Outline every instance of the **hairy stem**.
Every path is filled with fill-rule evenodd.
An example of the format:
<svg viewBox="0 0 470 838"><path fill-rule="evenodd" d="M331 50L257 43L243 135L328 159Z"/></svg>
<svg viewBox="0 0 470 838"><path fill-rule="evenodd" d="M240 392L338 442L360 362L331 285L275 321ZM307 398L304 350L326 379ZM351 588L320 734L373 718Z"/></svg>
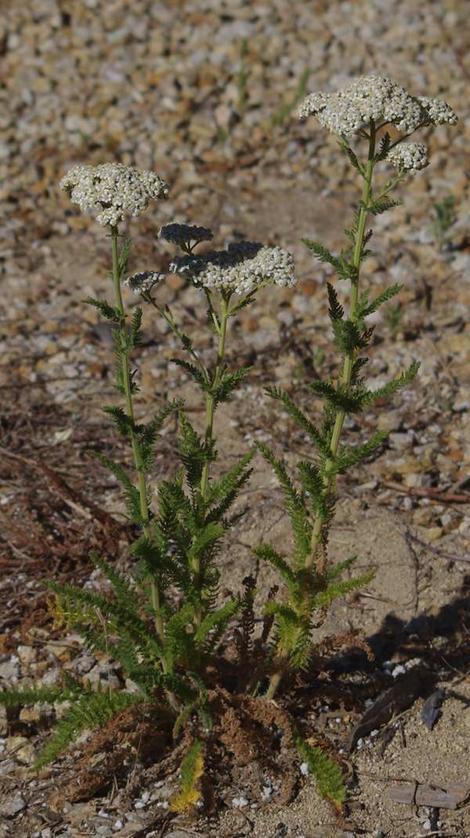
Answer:
<svg viewBox="0 0 470 838"><path fill-rule="evenodd" d="M145 536L150 539L148 499L141 446L133 428L135 420L132 389L132 381L129 360L129 351L126 340L126 317L121 288L121 273L119 265L118 240L119 236L117 227L111 226L112 254L112 272L115 295L116 306L120 316L119 329L121 368L122 382L127 414L131 422L130 435L132 449L135 468L137 475L137 486L139 493L142 526ZM156 613L155 620L156 631L160 638L163 638L164 632L163 622L160 613L160 593L157 581L151 581L151 595L152 605Z"/></svg>

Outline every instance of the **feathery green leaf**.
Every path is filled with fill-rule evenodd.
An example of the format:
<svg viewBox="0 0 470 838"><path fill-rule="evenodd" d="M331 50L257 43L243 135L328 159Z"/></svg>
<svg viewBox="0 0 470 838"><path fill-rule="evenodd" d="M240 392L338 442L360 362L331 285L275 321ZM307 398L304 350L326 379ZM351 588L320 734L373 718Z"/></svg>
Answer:
<svg viewBox="0 0 470 838"><path fill-rule="evenodd" d="M346 793L342 772L338 764L331 759L321 748L309 744L301 737L297 735L295 740L297 749L302 759L307 763L309 770L314 777L321 795L326 798L331 800L339 810L342 808L345 799Z"/></svg>

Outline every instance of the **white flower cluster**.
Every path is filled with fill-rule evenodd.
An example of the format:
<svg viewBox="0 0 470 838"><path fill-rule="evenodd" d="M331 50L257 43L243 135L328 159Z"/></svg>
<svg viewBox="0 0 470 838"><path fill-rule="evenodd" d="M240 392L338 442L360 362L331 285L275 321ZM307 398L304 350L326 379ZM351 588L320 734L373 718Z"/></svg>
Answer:
<svg viewBox="0 0 470 838"><path fill-rule="evenodd" d="M257 243L244 241L230 244L225 251L212 251L200 256L187 256L176 259L170 267L171 271L189 276L198 287L228 291L241 295L249 294L258 288L265 285L292 286L296 281L292 255L279 247L268 247Z"/></svg>
<svg viewBox="0 0 470 838"><path fill-rule="evenodd" d="M152 199L165 198L168 193L168 186L156 173L116 163L106 163L97 166L81 165L74 166L61 180L60 187L69 194L72 202L78 204L82 212L94 215L100 224L116 226L127 216L137 216L145 210Z"/></svg>
<svg viewBox="0 0 470 838"><path fill-rule="evenodd" d="M190 245L191 242L199 243L203 241L208 241L214 238L211 230L202 226L172 223L161 227L159 236L169 242L179 245Z"/></svg>
<svg viewBox="0 0 470 838"><path fill-rule="evenodd" d="M443 100L433 97L418 97L418 100L428 116L428 121L430 124L437 125L447 124L454 125L458 122L458 117L449 105Z"/></svg>
<svg viewBox="0 0 470 838"><path fill-rule="evenodd" d="M388 152L387 161L401 172L405 172L414 173L425 168L429 164L428 149L426 145L421 143L406 143L393 148Z"/></svg>
<svg viewBox="0 0 470 838"><path fill-rule="evenodd" d="M316 116L321 125L336 134L350 136L369 125L370 120L380 123L392 123L400 131L407 134L412 132L422 125L450 123L455 124L457 117L448 104L439 99L413 96L402 87L389 78L371 75L358 78L343 89L331 94L321 92L309 94L299 108L299 117L302 121L311 115Z"/></svg>
<svg viewBox="0 0 470 838"><path fill-rule="evenodd" d="M165 274L157 272L146 271L136 273L128 277L124 282L125 285L136 294L141 295L141 294L148 293L153 289L155 285L159 283L165 278Z"/></svg>

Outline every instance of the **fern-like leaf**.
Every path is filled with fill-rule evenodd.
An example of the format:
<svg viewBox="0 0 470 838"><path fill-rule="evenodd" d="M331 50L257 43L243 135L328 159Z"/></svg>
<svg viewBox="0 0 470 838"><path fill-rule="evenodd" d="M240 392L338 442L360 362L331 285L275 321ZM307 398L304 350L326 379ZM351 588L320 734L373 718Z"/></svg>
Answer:
<svg viewBox="0 0 470 838"><path fill-rule="evenodd" d="M155 454L155 444L159 436L165 421L170 415L181 408L182 404L181 400L172 400L165 403L153 419L142 427L139 438L143 463L143 467L145 471L149 470L153 462Z"/></svg>
<svg viewBox="0 0 470 838"><path fill-rule="evenodd" d="M363 318L373 313L379 309L381 305L388 301L398 294L402 290L403 286L402 284L395 284L387 288L370 302L369 303L367 292L362 295L359 306L358 315L359 318Z"/></svg>
<svg viewBox="0 0 470 838"><path fill-rule="evenodd" d="M204 759L203 746L201 740L195 740L189 749L183 760L180 771L180 781L178 793L174 795L171 801L171 810L180 813L192 808L198 803L201 798L201 792L199 786L199 782L204 770Z"/></svg>
<svg viewBox="0 0 470 838"><path fill-rule="evenodd" d="M200 369L195 365L183 359L176 358L172 358L171 361L186 371L203 390L206 391L208 390L210 386L204 375Z"/></svg>
<svg viewBox="0 0 470 838"><path fill-rule="evenodd" d="M329 605L332 601L353 591L366 586L374 577L376 571L372 570L362 575L348 580L336 581L325 590L316 594L313 599L313 607L320 608Z"/></svg>
<svg viewBox="0 0 470 838"><path fill-rule="evenodd" d="M231 395L238 385L248 374L251 371L252 367L248 366L246 367L242 367L232 372L224 372L221 377L219 383L214 387L212 391L216 405L217 404L228 401L230 399Z"/></svg>
<svg viewBox="0 0 470 838"><path fill-rule="evenodd" d="M211 612L204 617L194 636L194 641L197 647L204 649L209 641L211 649L213 649L218 639L222 636L226 629L232 618L238 611L240 606L240 601L237 599L232 599L216 610Z"/></svg>
<svg viewBox="0 0 470 838"><path fill-rule="evenodd" d="M381 214L391 209L401 205L403 201L387 198L382 198L384 199L371 200L367 206L367 211L376 216Z"/></svg>
<svg viewBox="0 0 470 838"><path fill-rule="evenodd" d="M289 476L283 463L278 459L274 455L267 446L261 443L257 443L257 448L266 460L271 466L282 488L284 495L286 510L288 512L291 522L295 546L295 553L298 561L302 561L309 553L312 528L302 495L296 490Z"/></svg>
<svg viewBox="0 0 470 838"><path fill-rule="evenodd" d="M142 517L140 505L140 495L138 490L129 477L123 467L106 456L98 452L93 452L93 456L111 471L124 488L124 494L126 502L127 510L129 517L133 523L142 524Z"/></svg>
<svg viewBox="0 0 470 838"><path fill-rule="evenodd" d="M129 349L133 349L139 346L142 338L141 333L142 318L143 314L141 307L136 307L133 312L128 337L128 345Z"/></svg>
<svg viewBox="0 0 470 838"><path fill-rule="evenodd" d="M104 412L111 416L119 433L124 436L128 436L135 431L135 425L133 421L120 406L111 405L102 407Z"/></svg>
<svg viewBox="0 0 470 838"><path fill-rule="evenodd" d="M22 707L40 702L46 702L51 703L71 700L77 696L81 690L79 684L69 686L65 685L49 687L40 685L27 688L13 688L0 691L0 704L8 708L13 708Z"/></svg>
<svg viewBox="0 0 470 838"><path fill-rule="evenodd" d="M342 446L336 458L334 469L336 473L344 473L350 467L360 462L373 454L384 442L388 438L388 433L384 431L376 431L373 435L366 443L355 446Z"/></svg>
<svg viewBox="0 0 470 838"><path fill-rule="evenodd" d="M120 312L106 301L90 297L87 297L83 302L96 308L105 319L115 323L119 323L121 319Z"/></svg>
<svg viewBox="0 0 470 838"><path fill-rule="evenodd" d="M341 320L344 316L344 310L342 306L339 302L338 297L336 291L334 287L331 283L327 282L327 288L329 304L329 316L332 321L337 321Z"/></svg>
<svg viewBox="0 0 470 838"><path fill-rule="evenodd" d="M310 389L317 395L328 400L335 408L343 410L347 413L356 413L362 410L364 403L364 393L363 388L357 386L348 388L341 384L334 385L329 382L323 381L315 381L309 384Z"/></svg>
<svg viewBox="0 0 470 838"><path fill-rule="evenodd" d="M321 262L329 264L338 271L341 266L340 259L332 254L330 250L320 243L320 242L308 239L302 239L302 241L315 255Z"/></svg>
<svg viewBox="0 0 470 838"><path fill-rule="evenodd" d="M363 403L370 404L380 399L389 397L399 390L405 387L415 378L420 367L420 362L413 362L408 369L404 371L401 375L392 380L382 387L365 393Z"/></svg>
<svg viewBox="0 0 470 838"><path fill-rule="evenodd" d="M321 795L326 798L332 801L339 811L341 810L345 799L346 793L342 772L338 764L331 759L321 748L309 744L301 737L298 734L295 739L297 749L301 757L307 764L310 772L314 777Z"/></svg>
<svg viewBox="0 0 470 838"><path fill-rule="evenodd" d="M115 690L111 690L105 693L95 692L89 692L82 694L78 700L74 702L68 712L59 722L37 758L34 766L37 771L55 759L86 729L95 729L103 726L118 713L127 707L141 703L146 700L146 696L140 693L131 693Z"/></svg>
<svg viewBox="0 0 470 838"><path fill-rule="evenodd" d="M311 421L286 393L278 388L273 387L265 390L272 398L281 401L288 413L307 434L321 454L325 456L329 456L329 445L328 441L320 432Z"/></svg>

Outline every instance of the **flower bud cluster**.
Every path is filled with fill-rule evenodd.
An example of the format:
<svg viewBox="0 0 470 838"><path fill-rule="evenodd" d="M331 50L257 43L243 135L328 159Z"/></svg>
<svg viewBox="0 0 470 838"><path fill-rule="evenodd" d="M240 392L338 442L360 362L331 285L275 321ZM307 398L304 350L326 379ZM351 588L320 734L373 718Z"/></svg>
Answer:
<svg viewBox="0 0 470 838"><path fill-rule="evenodd" d="M310 94L301 105L299 111L299 117L302 121L311 115L316 116L321 125L334 133L347 137L368 126L372 119L377 124L394 124L400 132L408 134L425 125L456 124L457 117L450 107L440 99L424 97L416 97L410 94L402 87L389 78L372 75L358 78L341 90L330 94L321 92Z"/></svg>
<svg viewBox="0 0 470 838"><path fill-rule="evenodd" d="M401 172L415 173L423 169L429 164L428 149L426 145L421 143L406 143L392 148L387 155L387 161Z"/></svg>
<svg viewBox="0 0 470 838"><path fill-rule="evenodd" d="M99 224L116 226L128 216L137 216L145 210L152 199L165 198L168 193L168 185L154 172L143 170L121 164L107 163L95 167L87 165L76 165L61 180L60 187L69 194L71 200L79 206L82 212L94 215Z"/></svg>
<svg viewBox="0 0 470 838"><path fill-rule="evenodd" d="M145 271L136 273L128 277L124 282L125 285L136 294L140 295L146 293L148 293L165 278L165 274L157 272Z"/></svg>
<svg viewBox="0 0 470 838"><path fill-rule="evenodd" d="M213 240L213 234L211 230L202 226L173 223L161 227L159 234L160 238L180 246L188 246L193 242L196 244L205 241Z"/></svg>
<svg viewBox="0 0 470 838"><path fill-rule="evenodd" d="M241 295L249 294L264 285L293 286L296 281L292 255L279 247L270 247L252 242L231 243L226 250L209 252L199 256L189 256L177 258L170 266L170 271L189 276L196 286L226 291Z"/></svg>

